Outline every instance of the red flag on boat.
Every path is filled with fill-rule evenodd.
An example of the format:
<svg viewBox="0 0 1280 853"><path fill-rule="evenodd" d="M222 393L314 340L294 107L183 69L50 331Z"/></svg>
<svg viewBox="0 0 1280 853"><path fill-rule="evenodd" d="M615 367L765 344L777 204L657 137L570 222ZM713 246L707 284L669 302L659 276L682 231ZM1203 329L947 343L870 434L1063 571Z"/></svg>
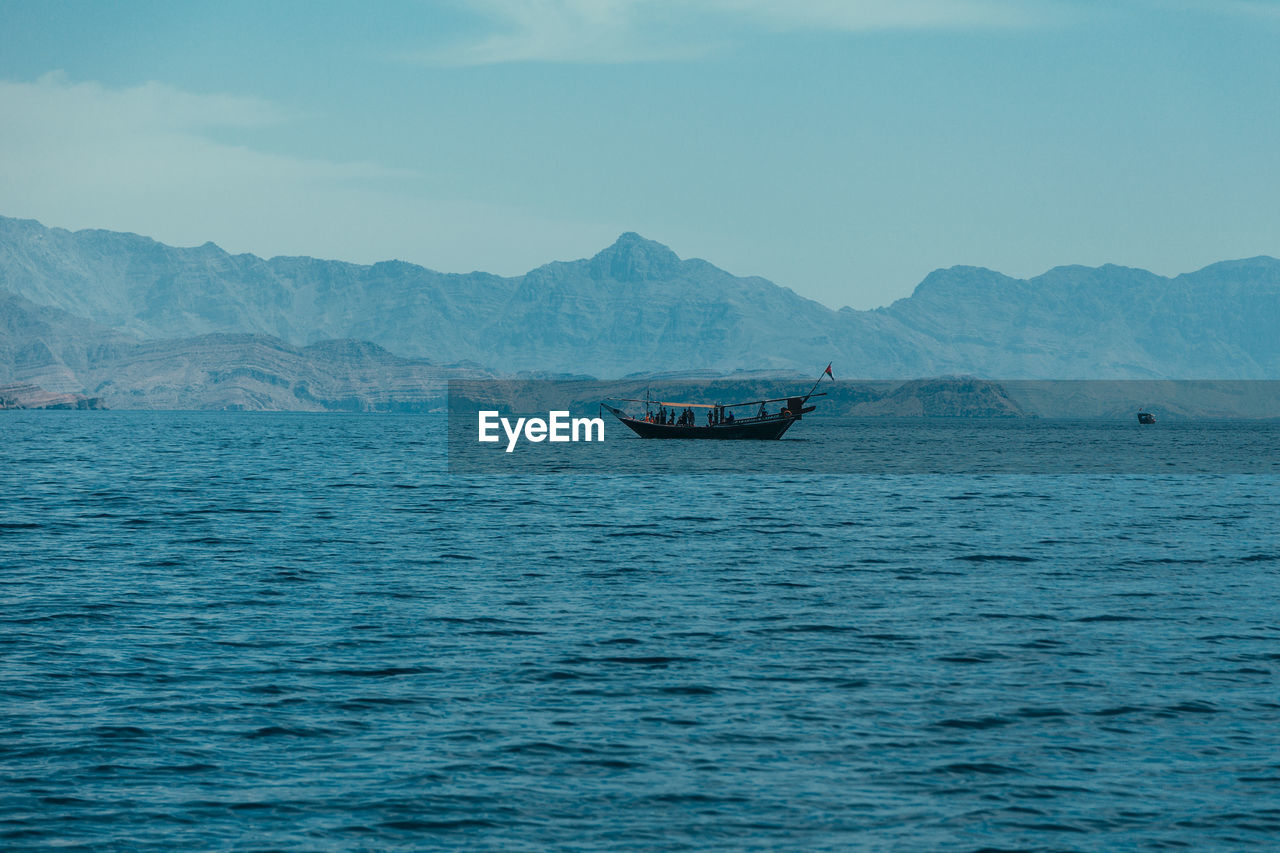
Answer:
<svg viewBox="0 0 1280 853"><path fill-rule="evenodd" d="M834 376L831 369L831 363L829 363L824 372L824 374L830 376L834 380Z"/></svg>

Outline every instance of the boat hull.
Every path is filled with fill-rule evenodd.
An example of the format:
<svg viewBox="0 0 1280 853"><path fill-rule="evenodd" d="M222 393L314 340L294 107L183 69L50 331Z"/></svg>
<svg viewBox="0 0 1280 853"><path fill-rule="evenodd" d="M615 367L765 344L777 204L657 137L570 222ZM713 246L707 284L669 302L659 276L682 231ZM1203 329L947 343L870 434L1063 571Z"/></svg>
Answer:
<svg viewBox="0 0 1280 853"><path fill-rule="evenodd" d="M799 420L799 416L781 416L769 418L708 426L660 424L626 417L617 418L642 438L674 439L735 440L775 440L780 438L795 421Z"/></svg>

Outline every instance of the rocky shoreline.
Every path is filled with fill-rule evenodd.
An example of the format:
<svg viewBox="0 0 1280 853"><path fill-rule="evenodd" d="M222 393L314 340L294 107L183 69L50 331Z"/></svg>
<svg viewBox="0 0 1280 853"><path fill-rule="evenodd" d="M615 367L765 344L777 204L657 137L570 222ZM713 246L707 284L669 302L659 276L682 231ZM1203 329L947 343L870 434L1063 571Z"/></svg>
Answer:
<svg viewBox="0 0 1280 853"><path fill-rule="evenodd" d="M33 384L0 385L0 410L27 409L56 410L100 410L108 408L102 398L73 393L48 391Z"/></svg>

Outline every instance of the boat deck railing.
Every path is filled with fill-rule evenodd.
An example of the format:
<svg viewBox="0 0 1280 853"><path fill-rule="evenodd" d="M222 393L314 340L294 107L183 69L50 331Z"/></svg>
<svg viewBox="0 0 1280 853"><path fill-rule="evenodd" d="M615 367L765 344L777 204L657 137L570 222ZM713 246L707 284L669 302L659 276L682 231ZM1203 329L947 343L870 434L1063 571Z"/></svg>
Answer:
<svg viewBox="0 0 1280 853"><path fill-rule="evenodd" d="M630 419L662 426L701 427L724 427L760 423L776 420L799 417L794 414L784 414L780 412L768 414L762 417L756 416L741 418L736 418L732 421L721 421L714 424L708 424L704 421L687 424L669 423L661 423L657 421L646 421L644 417L626 416Z"/></svg>

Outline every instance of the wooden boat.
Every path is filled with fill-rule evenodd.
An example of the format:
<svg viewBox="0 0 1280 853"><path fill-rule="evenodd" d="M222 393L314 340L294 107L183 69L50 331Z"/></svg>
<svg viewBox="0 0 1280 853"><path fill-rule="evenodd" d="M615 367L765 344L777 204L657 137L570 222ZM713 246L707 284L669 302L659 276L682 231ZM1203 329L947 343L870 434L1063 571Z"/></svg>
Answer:
<svg viewBox="0 0 1280 853"><path fill-rule="evenodd" d="M814 392L824 376L833 376L829 364L811 390L805 395L730 403L691 403L663 401L648 399L617 398L615 402L645 403L645 415L637 417L606 402L600 405L642 438L747 440L777 440L804 415L815 410L816 406L808 405L809 398L826 394ZM683 421L675 415L675 411L695 413L694 423ZM769 411L770 404L784 404L775 410ZM746 416L738 417L734 409L746 412ZM701 416L705 422L697 423L697 416Z"/></svg>

